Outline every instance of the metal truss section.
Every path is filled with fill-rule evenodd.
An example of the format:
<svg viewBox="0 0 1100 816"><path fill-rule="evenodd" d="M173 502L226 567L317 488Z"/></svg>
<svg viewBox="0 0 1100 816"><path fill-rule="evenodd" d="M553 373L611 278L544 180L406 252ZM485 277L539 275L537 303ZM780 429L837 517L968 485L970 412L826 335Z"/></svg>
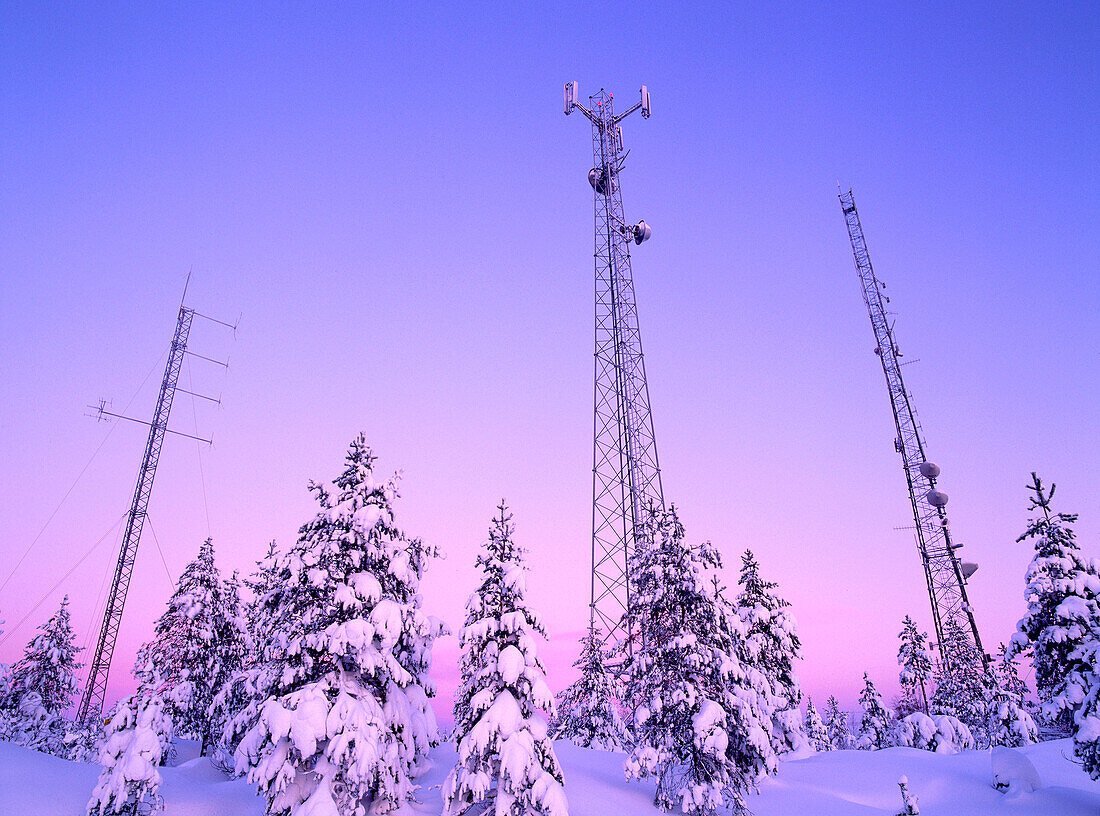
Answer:
<svg viewBox="0 0 1100 816"><path fill-rule="evenodd" d="M977 565L966 565L957 558L956 551L961 545L953 544L946 510L947 496L935 487L940 468L927 460L921 430L902 376L900 354L884 303L883 287L873 270L853 194L849 191L839 195L853 251L857 271L876 341L875 352L881 362L894 415L897 434L895 448L901 457L916 527L917 546L922 560L929 594L937 644L943 644L946 624L952 620L971 636L986 667L989 659L983 650L975 618L966 593L966 577Z"/></svg>
<svg viewBox="0 0 1100 816"><path fill-rule="evenodd" d="M101 716L111 663L150 496L190 330L195 311L181 306L142 461L126 524L119 555L84 693L78 709L77 721L86 724Z"/></svg>
<svg viewBox="0 0 1100 816"><path fill-rule="evenodd" d="M641 101L617 117L613 110L613 95L602 90L590 98L591 109L575 104L592 123L593 168L588 176L594 192L595 248L595 342L591 623L610 650L629 651L632 643L624 616L630 607L629 558L644 537L649 512L665 508L648 390L631 265L630 244L648 239L650 229L643 223L628 226L623 213L621 178L625 158L619 121L637 109L648 115L648 92L643 88Z"/></svg>

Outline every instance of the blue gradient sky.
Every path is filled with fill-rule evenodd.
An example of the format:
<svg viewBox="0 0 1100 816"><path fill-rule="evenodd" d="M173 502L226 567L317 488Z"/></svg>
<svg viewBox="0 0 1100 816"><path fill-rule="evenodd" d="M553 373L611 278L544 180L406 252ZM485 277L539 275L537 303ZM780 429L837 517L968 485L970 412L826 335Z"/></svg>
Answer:
<svg viewBox="0 0 1100 816"><path fill-rule="evenodd" d="M225 397L221 410L179 399L172 425L215 437L213 450L176 438L165 446L113 674L118 690L171 585L209 531L223 567L248 569L273 537L288 544L313 511L305 482L336 475L346 443L362 428L388 470L405 469L402 522L450 554L427 580L428 608L457 627L474 580L473 559L499 497L507 497L531 557L530 594L549 622L551 686L564 687L587 609L590 520L592 308L590 150L587 122L561 113L561 83L578 79L583 98L603 85L629 104L642 82L651 88L654 116L624 123L630 159L623 181L627 217L651 223L655 238L635 251L635 276L666 495L679 505L690 536L716 541L735 575L739 551L752 546L801 621L806 690L851 702L862 671L895 691L895 636L904 613L930 620L912 534L893 528L911 524L887 400L836 197L836 181L854 188L876 269L893 299L907 374L964 552L982 564L970 588L987 643L1006 639L1022 609L1027 480L1032 469L1059 483L1059 508L1083 513L1078 533L1092 555L1100 535L1099 300L1100 17L1092 4L835 3L784 9L697 4L584 4L502 11L497 4L450 6L183 3L165 5L7 4L0 11L0 504L0 581L38 533L109 429L83 415L102 396L142 417L150 414L186 271L193 269L190 305L221 318L244 313L238 340L197 324L192 349L233 359L229 375L193 361L183 380ZM126 510L146 434L128 423L116 428L0 596L11 639L0 645L0 660L14 661L33 630L68 590L82 641L118 543L113 535L14 632L11 628ZM438 656L444 689L453 683L454 638Z"/></svg>

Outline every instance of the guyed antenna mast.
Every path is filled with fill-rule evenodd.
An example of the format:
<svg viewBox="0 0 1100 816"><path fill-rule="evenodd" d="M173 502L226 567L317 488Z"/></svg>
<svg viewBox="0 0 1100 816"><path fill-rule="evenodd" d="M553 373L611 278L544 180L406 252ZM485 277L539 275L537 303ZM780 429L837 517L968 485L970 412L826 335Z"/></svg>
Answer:
<svg viewBox="0 0 1100 816"><path fill-rule="evenodd" d="M149 432L104 613L94 654L77 714L77 721L86 724L101 716L113 655L153 484L165 435L170 432L210 444L208 440L168 429L168 421L176 391L178 379L185 355L191 354L228 369L228 363L197 355L187 349L188 338L194 317L198 317L236 330L236 326L198 313L181 302L166 366L152 420L147 422L107 411L103 402L96 406L99 418L121 418L149 425ZM217 402L212 398L197 393L195 396Z"/></svg>

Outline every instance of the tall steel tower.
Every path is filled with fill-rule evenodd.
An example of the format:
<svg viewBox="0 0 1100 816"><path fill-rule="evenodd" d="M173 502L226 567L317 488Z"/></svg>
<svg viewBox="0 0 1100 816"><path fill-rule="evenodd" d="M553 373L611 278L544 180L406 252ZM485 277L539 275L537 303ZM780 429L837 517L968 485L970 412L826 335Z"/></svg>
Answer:
<svg viewBox="0 0 1100 816"><path fill-rule="evenodd" d="M149 433L136 484L93 658L91 662L84 692L78 709L77 721L86 724L100 716L106 692L107 681L120 624L154 479L182 364L195 311L181 304L164 374L152 420L149 424ZM120 417L106 410L101 402L99 409L101 415Z"/></svg>
<svg viewBox="0 0 1100 816"><path fill-rule="evenodd" d="M631 645L623 617L630 606L628 558L644 535L649 510L663 509L664 504L631 268L630 243L642 244L652 233L645 221L629 225L624 218L620 180L626 156L619 122L638 109L648 119L651 107L647 87L642 85L640 100L618 115L613 112L613 95L601 89L586 108L577 101L577 82L565 84L564 110L567 115L579 109L591 123L594 161L588 177L594 192L595 234L595 362L591 601L590 623L608 646Z"/></svg>
<svg viewBox="0 0 1100 816"><path fill-rule="evenodd" d="M900 354L885 307L884 285L874 274L852 191L839 195L854 255L855 263L876 341L875 353L882 364L894 416L897 434L894 445L902 460L914 517L917 543L925 572L937 642L943 644L945 626L949 620L955 620L963 631L970 633L985 666L990 662L983 649L972 609L967 596L966 581L977 568L977 563L960 561L955 552L964 545L952 542L949 522L946 512L947 494L935 488L941 469L927 458L922 433L902 377Z"/></svg>

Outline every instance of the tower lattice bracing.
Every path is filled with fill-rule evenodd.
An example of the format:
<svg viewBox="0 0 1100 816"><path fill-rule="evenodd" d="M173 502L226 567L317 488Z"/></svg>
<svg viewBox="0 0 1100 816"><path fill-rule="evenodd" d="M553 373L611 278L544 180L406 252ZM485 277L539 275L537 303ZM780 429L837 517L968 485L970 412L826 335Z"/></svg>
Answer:
<svg viewBox="0 0 1100 816"><path fill-rule="evenodd" d="M95 650L77 716L78 722L87 723L101 714L106 693L107 681L120 624L155 475L191 326L196 312L181 305L164 375L161 385L131 504Z"/></svg>
<svg viewBox="0 0 1100 816"><path fill-rule="evenodd" d="M966 579L978 568L976 564L960 561L956 552L962 545L953 543L946 509L947 495L935 487L941 469L927 459L922 432L912 405L912 397L904 385L898 348L885 306L884 287L873 270L853 194L849 191L839 196L848 230L857 270L876 341L875 351L883 368L896 426L895 448L901 457L910 497L915 524L917 545L924 567L937 643L944 643L944 629L950 619L956 621L962 630L972 636L974 645L987 663L972 609L966 593Z"/></svg>
<svg viewBox="0 0 1100 816"><path fill-rule="evenodd" d="M595 238L595 343L591 623L609 647L631 644L624 617L630 606L628 558L644 535L647 516L652 509L663 509L664 503L631 266L630 244L647 240L651 229L643 222L628 225L623 213L621 178L625 158L620 121L639 108L645 118L649 115L649 94L643 85L640 101L616 116L612 94L602 91L591 97L588 109L576 101L576 83L566 84L566 114L576 109L584 113L592 125L593 166L588 177L594 192Z"/></svg>

